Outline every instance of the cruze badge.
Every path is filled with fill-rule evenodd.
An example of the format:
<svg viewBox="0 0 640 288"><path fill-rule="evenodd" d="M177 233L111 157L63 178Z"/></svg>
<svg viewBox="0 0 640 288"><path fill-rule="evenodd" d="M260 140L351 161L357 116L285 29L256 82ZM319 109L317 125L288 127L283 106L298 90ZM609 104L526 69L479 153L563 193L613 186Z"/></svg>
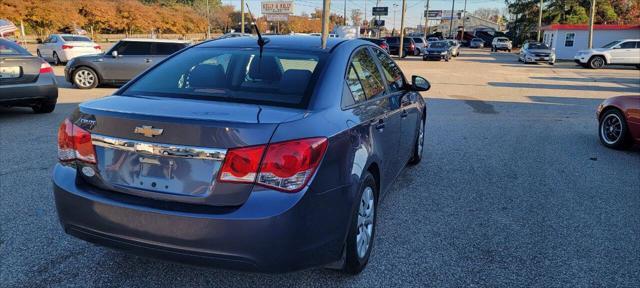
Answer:
<svg viewBox="0 0 640 288"><path fill-rule="evenodd" d="M151 126L146 126L144 125L140 127L136 127L134 130L134 133L141 134L146 137L152 137L160 135L163 133L163 129L158 128L154 128Z"/></svg>

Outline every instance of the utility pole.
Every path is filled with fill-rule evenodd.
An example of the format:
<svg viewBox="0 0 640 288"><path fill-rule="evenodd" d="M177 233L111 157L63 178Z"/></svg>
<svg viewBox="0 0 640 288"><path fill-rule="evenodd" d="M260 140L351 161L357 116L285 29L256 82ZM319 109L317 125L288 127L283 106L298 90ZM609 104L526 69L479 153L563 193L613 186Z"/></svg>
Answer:
<svg viewBox="0 0 640 288"><path fill-rule="evenodd" d="M329 25L330 5L331 0L323 0L323 6L322 23L321 44L322 49L325 49L326 47L327 40L328 36Z"/></svg>
<svg viewBox="0 0 640 288"><path fill-rule="evenodd" d="M346 10L347 4L347 0L344 0L344 13L343 11L344 18L343 25L346 26L347 24L347 13L346 15L347 8Z"/></svg>
<svg viewBox="0 0 640 288"><path fill-rule="evenodd" d="M207 21L207 31L206 35L207 39L209 39L211 38L210 31L211 33L210 16L209 1L207 0L206 1Z"/></svg>
<svg viewBox="0 0 640 288"><path fill-rule="evenodd" d="M537 42L539 42L541 41L541 37L542 19L542 12L543 0L540 0L539 9L538 25L537 38Z"/></svg>
<svg viewBox="0 0 640 288"><path fill-rule="evenodd" d="M595 18L596 0L591 0L591 7L589 25L588 44L588 48L591 49L593 45L593 29Z"/></svg>
<svg viewBox="0 0 640 288"><path fill-rule="evenodd" d="M427 13L427 15L425 15L425 22L424 35L425 39L426 39L429 33L429 26L428 28L429 20L428 16L429 6L429 0L427 0L425 8L425 10Z"/></svg>
<svg viewBox="0 0 640 288"><path fill-rule="evenodd" d="M450 24L449 37L453 36L452 35L453 22L454 18L453 16L455 7L455 0L452 0L452 6L451 13Z"/></svg>
<svg viewBox="0 0 640 288"><path fill-rule="evenodd" d="M402 2L401 21L400 33L399 52L399 57L402 58L404 37L404 23L406 11L406 0L403 0ZM395 22L394 25L395 27Z"/></svg>
<svg viewBox="0 0 640 288"><path fill-rule="evenodd" d="M467 0L465 0L464 4L464 8L462 14L462 32L460 37L460 41L462 42L464 38L465 29L466 11L467 4Z"/></svg>
<svg viewBox="0 0 640 288"><path fill-rule="evenodd" d="M244 10L245 4L245 0L241 0L241 33L244 34L245 32L245 14Z"/></svg>

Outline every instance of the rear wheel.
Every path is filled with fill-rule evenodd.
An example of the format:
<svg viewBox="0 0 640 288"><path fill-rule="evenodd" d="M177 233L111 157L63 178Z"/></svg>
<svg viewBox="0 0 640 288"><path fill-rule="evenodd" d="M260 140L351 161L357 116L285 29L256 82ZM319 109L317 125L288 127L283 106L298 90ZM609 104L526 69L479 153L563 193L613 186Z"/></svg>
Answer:
<svg viewBox="0 0 640 288"><path fill-rule="evenodd" d="M630 139L628 135L629 134L627 124L621 112L616 109L609 109L604 112L599 121L599 136L601 143L607 147L615 149L622 149L627 147L630 143Z"/></svg>
<svg viewBox="0 0 640 288"><path fill-rule="evenodd" d="M53 64L56 66L61 65L62 63L58 56L59 55L55 52L53 52L53 62L54 60Z"/></svg>
<svg viewBox="0 0 640 288"><path fill-rule="evenodd" d="M600 56L595 56L591 58L588 63L589 63L589 67L592 69L599 69L604 67L606 63L604 57Z"/></svg>
<svg viewBox="0 0 640 288"><path fill-rule="evenodd" d="M99 80L95 72L90 68L86 67L82 67L77 69L73 72L72 81L75 86L81 89L90 89L94 88L99 84Z"/></svg>
<svg viewBox="0 0 640 288"><path fill-rule="evenodd" d="M40 114L45 113L50 113L54 111L56 104L57 100L52 100L54 101L48 100L44 100L32 106L32 110L36 113Z"/></svg>
<svg viewBox="0 0 640 288"><path fill-rule="evenodd" d="M42 56L40 51L39 48L36 52L38 57L42 58Z"/></svg>
<svg viewBox="0 0 640 288"><path fill-rule="evenodd" d="M372 250L375 233L377 198L378 194L375 179L371 173L367 172L363 178L360 189L358 206L354 211L347 239L346 248L346 261L344 271L350 274L358 274L366 267Z"/></svg>

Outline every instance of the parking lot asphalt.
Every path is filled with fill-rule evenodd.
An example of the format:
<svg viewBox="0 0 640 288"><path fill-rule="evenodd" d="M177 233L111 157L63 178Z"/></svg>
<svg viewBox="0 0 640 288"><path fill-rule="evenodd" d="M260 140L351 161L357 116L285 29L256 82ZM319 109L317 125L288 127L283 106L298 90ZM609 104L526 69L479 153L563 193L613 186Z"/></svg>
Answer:
<svg viewBox="0 0 640 288"><path fill-rule="evenodd" d="M589 286L637 286L640 281L640 150L618 151L605 148L598 142L595 109L602 100L610 96L640 94L640 72L635 69L619 67L596 70L583 69L571 63L525 65L517 62L515 55L467 49L451 62L424 62L419 58L406 59L399 62L406 75L417 74L430 79L433 89L423 94L428 104L427 142L422 163L403 172L380 205L375 246L368 267L359 276L348 276L320 268L285 274L258 274L197 267L134 256L85 243L64 234L56 218L50 179L52 168L56 161L56 135L58 125L80 102L112 93L113 87L88 90L74 89L60 77L60 103L53 114L37 115L24 108L0 109L0 287L254 287L258 286L311 287L359 286L363 287L488 286L584 287ZM60 76L63 68L57 66L54 71Z"/></svg>

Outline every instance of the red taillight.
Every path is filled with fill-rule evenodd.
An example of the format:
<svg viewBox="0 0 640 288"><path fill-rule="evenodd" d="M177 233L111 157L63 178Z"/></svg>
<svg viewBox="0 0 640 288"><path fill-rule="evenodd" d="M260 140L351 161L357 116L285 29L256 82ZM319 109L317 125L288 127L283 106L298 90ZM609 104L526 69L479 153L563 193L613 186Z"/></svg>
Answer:
<svg viewBox="0 0 640 288"><path fill-rule="evenodd" d="M248 147L244 148L230 149L226 154L224 163L220 172L220 180L224 182L236 182L253 183L256 178L259 166L265 147L264 145L260 146Z"/></svg>
<svg viewBox="0 0 640 288"><path fill-rule="evenodd" d="M58 160L65 162L77 160L89 163L96 163L96 159L94 147L91 140L91 134L87 131L71 123L70 119L65 119L59 128L58 135Z"/></svg>
<svg viewBox="0 0 640 288"><path fill-rule="evenodd" d="M39 72L40 74L49 73L53 73L53 69L52 68L49 64L45 62L46 63L42 63Z"/></svg>
<svg viewBox="0 0 640 288"><path fill-rule="evenodd" d="M74 46L68 45L63 45L60 47L64 50L66 49L70 49L74 48Z"/></svg>
<svg viewBox="0 0 640 288"><path fill-rule="evenodd" d="M269 144L265 150L265 146L230 149L227 154L218 179L222 182L231 182L256 183L263 186L286 192L297 192L305 186L315 171L323 157L327 147L327 138L309 138Z"/></svg>
<svg viewBox="0 0 640 288"><path fill-rule="evenodd" d="M93 47L93 48L97 50L101 50L101 46L97 45Z"/></svg>

